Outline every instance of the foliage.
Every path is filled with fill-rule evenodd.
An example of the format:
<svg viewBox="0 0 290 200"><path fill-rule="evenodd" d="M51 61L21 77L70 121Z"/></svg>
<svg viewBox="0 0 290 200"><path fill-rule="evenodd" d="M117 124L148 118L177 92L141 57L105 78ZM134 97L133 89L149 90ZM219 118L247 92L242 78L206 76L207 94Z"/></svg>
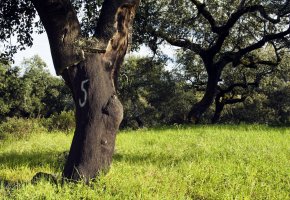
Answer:
<svg viewBox="0 0 290 200"><path fill-rule="evenodd" d="M15 118L8 118L6 121L1 123L0 126L0 140L2 135L2 139L8 137L8 138L11 137L15 139L20 139L27 138L33 133L42 132L47 130L42 126L40 124L38 120L36 119L32 119L28 120L23 118L19 118L13 117Z"/></svg>
<svg viewBox="0 0 290 200"><path fill-rule="evenodd" d="M132 57L127 59L120 71L120 76L119 93L124 106L125 114L124 113L123 127L136 127L149 126L163 124L183 123L186 119L186 113L195 99L194 93L184 91L184 89L186 82L179 80L169 71L165 69L166 59L143 57Z"/></svg>
<svg viewBox="0 0 290 200"><path fill-rule="evenodd" d="M4 116L9 116L13 115L10 113L15 113L16 109L15 108L19 106L19 101L23 101L22 94L23 96L23 91L22 89L23 85L19 79L18 78L20 74L20 69L16 67L17 68L11 68L10 66L6 65L0 63L0 120Z"/></svg>
<svg viewBox="0 0 290 200"><path fill-rule="evenodd" d="M245 1L233 0L229 3L224 1L215 0L207 1L203 3L197 0L188 0L174 1L162 0L157 2L152 0L144 0L141 5L135 22L134 39L136 45L145 44L151 47L150 43L157 42L156 45L160 45L164 42L175 43L171 45L179 46L185 49L192 50L196 44L200 45L203 49L214 46L220 34L230 26L230 33L225 34L226 40L222 42L223 47L218 54L221 55L225 52L237 50L247 46L262 38L264 33L272 33L286 29L281 25L287 25L289 10L289 2L285 1L263 1L259 0L253 1ZM173 38L181 42L177 44L168 38ZM259 9L264 9L265 13L259 12ZM278 18L277 22L270 17ZM193 44L193 46L185 45L186 43ZM227 25L229 19L233 20ZM265 15L269 15L267 18Z"/></svg>
<svg viewBox="0 0 290 200"><path fill-rule="evenodd" d="M4 2L2 2L0 9L0 44L1 42L0 51L0 61L12 60L13 54L15 54L18 50L22 50L28 47L32 46L33 42L32 34L37 33L42 33L45 31L41 22L31 1L19 0L7 0ZM100 13L100 7L104 1L102 0L93 1L89 0L72 0L73 5L78 13L78 17L81 23L83 29L82 31L84 36L88 36L93 34L95 25L97 20Z"/></svg>
<svg viewBox="0 0 290 200"><path fill-rule="evenodd" d="M4 119L6 117L48 117L54 113L59 113L64 110L73 110L73 101L69 89L65 85L63 80L53 76L48 72L46 64L41 59L39 56L35 56L29 59L25 59L22 64L21 68L24 72L22 74L19 67L12 68L11 66L0 64L0 75L1 73L0 82L0 119Z"/></svg>
<svg viewBox="0 0 290 200"><path fill-rule="evenodd" d="M124 131L118 135L115 155L111 171L106 175L102 175L88 186L81 183L66 183L62 185L53 185L43 180L34 185L29 182L36 172L42 171L50 173L56 173L59 178L63 163L59 159L63 157L64 152L68 151L72 135L56 133L44 134L34 134L27 140L16 141L12 139L5 141L0 141L0 176L2 180L0 186L1 198L8 199L234 199L289 199L289 193L289 144L290 134L289 129L253 125L229 126L203 126L185 127L181 126L153 129L145 129L137 131Z"/></svg>
<svg viewBox="0 0 290 200"><path fill-rule="evenodd" d="M136 27L133 38L135 43L135 49L143 44L147 45L155 53L163 46L169 44L180 48L187 58L178 60L184 63L188 63L187 59L191 54L193 62L190 66L195 66L199 62L203 67L207 75L206 79L203 83L206 88L203 98L197 103L193 105L188 115L188 120L198 121L202 115L210 106L215 99L216 93L221 76L226 67L231 66L231 72L236 73L236 67L240 65L245 65L248 67L256 67L261 63L279 63L280 50L288 48L290 31L289 22L289 1L244 1L234 0L230 3L216 0L202 2L198 0L169 1L165 0L159 1L145 0L141 6L135 22ZM272 45L275 51L271 59L265 59L261 56L252 56L258 51L263 51L266 45ZM188 81L196 81L193 78ZM190 70L187 66L186 70ZM198 68L194 71L198 72Z"/></svg>
<svg viewBox="0 0 290 200"><path fill-rule="evenodd" d="M42 122L43 126L47 128L47 130L52 131L56 130L61 131L68 132L75 129L75 116L73 111L63 111L59 114L53 114L50 118L44 119L42 119Z"/></svg>
<svg viewBox="0 0 290 200"><path fill-rule="evenodd" d="M1 46L0 55L0 59L7 59L11 58L14 53L16 53L17 49L23 49L27 46L32 46L32 40L33 42L32 35L34 27L39 27L39 22L35 22L34 20L36 16L36 12L32 5L31 1L19 0L16 1L12 0L2 1L0 9L0 40ZM12 38L17 40L17 44L11 44Z"/></svg>

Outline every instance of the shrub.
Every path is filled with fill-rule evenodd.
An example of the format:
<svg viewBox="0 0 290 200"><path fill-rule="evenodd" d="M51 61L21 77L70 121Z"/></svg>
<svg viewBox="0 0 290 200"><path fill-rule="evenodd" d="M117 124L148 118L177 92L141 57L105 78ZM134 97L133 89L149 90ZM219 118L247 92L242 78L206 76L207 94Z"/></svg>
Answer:
<svg viewBox="0 0 290 200"><path fill-rule="evenodd" d="M50 118L42 120L42 122L43 126L47 128L50 131L57 130L61 131L65 131L67 132L73 130L75 127L75 121L74 112L72 111L63 111L59 114L55 114L50 117Z"/></svg>
<svg viewBox="0 0 290 200"><path fill-rule="evenodd" d="M6 136L10 137L11 136L17 139L25 138L29 136L31 133L36 132L40 132L45 131L45 127L41 126L38 119L29 119L13 117L14 118L7 118L6 121L0 124L0 139L2 139Z"/></svg>

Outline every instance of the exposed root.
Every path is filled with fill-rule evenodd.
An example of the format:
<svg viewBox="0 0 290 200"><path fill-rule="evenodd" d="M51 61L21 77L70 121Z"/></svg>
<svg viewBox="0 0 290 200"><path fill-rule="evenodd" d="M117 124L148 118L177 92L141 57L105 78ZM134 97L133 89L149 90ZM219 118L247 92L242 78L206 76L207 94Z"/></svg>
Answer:
<svg viewBox="0 0 290 200"><path fill-rule="evenodd" d="M31 181L32 184L37 184L37 182L39 182L41 180L47 180L47 181L56 185L58 185L57 179L55 175L50 174L42 172L37 172L39 173L36 173L33 177Z"/></svg>

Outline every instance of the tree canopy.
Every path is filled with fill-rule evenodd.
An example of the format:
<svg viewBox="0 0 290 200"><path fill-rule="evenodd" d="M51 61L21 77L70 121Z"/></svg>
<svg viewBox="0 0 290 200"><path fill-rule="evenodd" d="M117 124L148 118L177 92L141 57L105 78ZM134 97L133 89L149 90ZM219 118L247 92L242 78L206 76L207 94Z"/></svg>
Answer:
<svg viewBox="0 0 290 200"><path fill-rule="evenodd" d="M54 77L48 72L46 64L37 56L23 60L21 66L17 67L12 67L8 65L0 64L0 69L1 73L0 80L1 85L0 90L0 119L4 119L7 117L49 117L53 114L58 114L66 110L71 110L74 108L71 95L67 86L65 86L64 82L61 78Z"/></svg>
<svg viewBox="0 0 290 200"><path fill-rule="evenodd" d="M193 57L198 56L202 62L207 74L206 88L204 96L201 101L193 106L188 116L189 120L198 120L201 116L208 108L214 100L218 83L221 79L222 72L226 66L230 65L234 68L240 65L251 67L255 67L259 64L266 64L270 65L277 64L282 49L288 48L290 28L289 22L290 4L288 0L284 1L250 1L242 0L222 1L214 0L201 2L197 0L167 1L159 1L145 0L142 5L136 21L136 27L134 37L136 48L141 44L147 44L154 52L158 52L158 47L165 43L182 48L184 52L188 51L192 52ZM273 45L273 50L272 54L277 56L272 59L268 60L258 57L254 57L255 53L258 49L264 48L268 44Z"/></svg>

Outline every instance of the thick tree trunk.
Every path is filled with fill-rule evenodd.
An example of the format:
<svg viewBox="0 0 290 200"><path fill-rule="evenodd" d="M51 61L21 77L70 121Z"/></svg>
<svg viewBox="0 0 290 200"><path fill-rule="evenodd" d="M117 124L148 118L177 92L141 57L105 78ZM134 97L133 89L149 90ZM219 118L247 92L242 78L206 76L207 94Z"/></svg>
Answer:
<svg viewBox="0 0 290 200"><path fill-rule="evenodd" d="M216 72L217 73L212 72L210 73L208 73L208 79L205 93L201 100L193 106L188 114L188 121L190 122L197 123L195 124L199 123L201 117L204 113L211 105L213 102L216 95L217 84L220 77L220 73Z"/></svg>
<svg viewBox="0 0 290 200"><path fill-rule="evenodd" d="M223 102L220 102L220 98L218 97L216 97L215 102L215 111L214 115L211 120L211 123L214 124L218 123L222 112L225 105Z"/></svg>
<svg viewBox="0 0 290 200"><path fill-rule="evenodd" d="M116 95L113 80L111 76L111 72L108 68L108 64L101 54L92 53L86 55L86 60L75 66L65 71L63 76L65 80L71 84L76 106L76 128L69 155L63 173L64 178L77 180L83 177L86 181L91 178L95 177L99 171L108 169L111 163L114 149L116 133L123 116L123 108Z"/></svg>
<svg viewBox="0 0 290 200"><path fill-rule="evenodd" d="M69 0L32 0L39 14L48 35L53 59L57 74L61 74L67 84L71 89L76 106L76 128L69 155L64 168L63 175L64 179L83 180L88 181L96 176L101 171L108 169L112 161L114 150L116 134L123 116L123 108L116 95L116 90L115 86L117 82L118 72L127 50L128 44L128 37L136 9L140 1L138 0L105 0L102 9L96 29L95 36L89 39L83 38L80 34L80 26L72 6Z"/></svg>

